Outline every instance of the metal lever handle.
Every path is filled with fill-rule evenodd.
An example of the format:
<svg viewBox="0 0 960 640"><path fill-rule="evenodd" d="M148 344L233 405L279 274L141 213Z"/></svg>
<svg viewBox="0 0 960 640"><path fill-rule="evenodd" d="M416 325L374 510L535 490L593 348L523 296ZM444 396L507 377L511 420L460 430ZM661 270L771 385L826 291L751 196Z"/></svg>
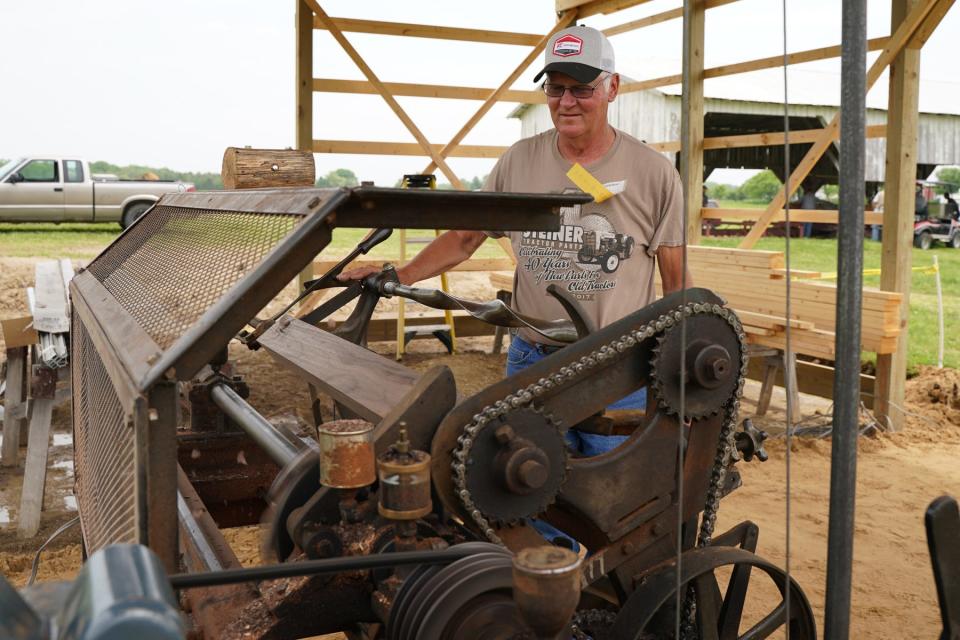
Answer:
<svg viewBox="0 0 960 640"><path fill-rule="evenodd" d="M565 343L575 342L578 338L578 330L570 320L544 320L517 313L500 300L485 302L477 302L458 298L440 290L410 287L391 281L381 283L381 292L387 297L395 295L410 299L432 308L446 310L463 310L479 320L498 326L517 328L528 328L553 341Z"/></svg>

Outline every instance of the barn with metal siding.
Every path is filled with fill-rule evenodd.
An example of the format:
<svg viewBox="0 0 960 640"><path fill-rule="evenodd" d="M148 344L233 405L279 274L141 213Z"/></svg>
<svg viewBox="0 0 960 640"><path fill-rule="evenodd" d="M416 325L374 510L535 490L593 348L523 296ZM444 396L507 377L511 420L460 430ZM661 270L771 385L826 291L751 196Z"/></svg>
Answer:
<svg viewBox="0 0 960 640"><path fill-rule="evenodd" d="M621 94L612 105L609 118L612 125L646 142L654 143L679 139L681 128L681 95L667 91L645 90ZM783 131L783 107L782 103L705 97L705 138ZM940 165L960 164L960 115L920 112L918 126L917 178L926 178ZM783 181L783 145L707 149L703 152L705 176L717 168L771 169ZM821 129L840 111L835 105L790 104L790 131ZM866 144L866 178L868 193L873 191L884 181L886 138L882 137L868 137ZM510 115L521 120L522 137L532 136L553 127L546 104L528 104L517 107ZM835 140L809 175L821 184L834 184L838 181L839 143ZM886 124L886 110L867 108L867 126ZM792 167L796 166L810 147L810 143L793 143L790 150ZM666 155L677 161L678 152L664 151Z"/></svg>

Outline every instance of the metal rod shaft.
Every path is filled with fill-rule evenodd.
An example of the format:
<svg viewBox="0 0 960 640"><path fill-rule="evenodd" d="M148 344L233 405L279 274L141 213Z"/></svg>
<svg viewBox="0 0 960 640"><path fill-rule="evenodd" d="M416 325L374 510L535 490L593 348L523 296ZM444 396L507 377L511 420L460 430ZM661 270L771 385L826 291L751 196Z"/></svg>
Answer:
<svg viewBox="0 0 960 640"><path fill-rule="evenodd" d="M233 390L225 384L215 384L211 390L211 397L216 405L255 441L270 457L281 468L293 461L299 451L299 449Z"/></svg>
<svg viewBox="0 0 960 640"><path fill-rule="evenodd" d="M826 640L846 640L849 635L856 481L857 441L859 429L862 283L864 222L866 48L866 0L844 0L842 11L840 157L840 200L838 234L838 268L833 432L828 540L828 553L824 636Z"/></svg>
<svg viewBox="0 0 960 640"><path fill-rule="evenodd" d="M182 494L178 492L177 497L177 507L178 517L182 525L181 532L189 538L189 542L196 550L201 562L211 570L221 570L223 567L202 531L199 524L191 512Z"/></svg>
<svg viewBox="0 0 960 640"><path fill-rule="evenodd" d="M170 576L171 586L175 589L182 589L229 584L250 581L256 581L308 575L316 575L420 564L448 564L479 551L472 545L465 545L468 549L460 549L456 546L440 551L422 551L387 553L362 556L355 556L287 563L270 566L236 569L196 574L177 574Z"/></svg>

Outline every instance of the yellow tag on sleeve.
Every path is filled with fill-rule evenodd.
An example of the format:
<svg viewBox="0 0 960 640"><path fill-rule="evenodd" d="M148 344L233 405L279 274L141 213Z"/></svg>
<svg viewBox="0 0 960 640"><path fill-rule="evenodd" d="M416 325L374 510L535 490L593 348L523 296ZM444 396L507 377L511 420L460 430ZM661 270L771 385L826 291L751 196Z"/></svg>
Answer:
<svg viewBox="0 0 960 640"><path fill-rule="evenodd" d="M600 203L615 195L578 163L575 163L567 173L567 177L579 188L585 193L592 195L596 203Z"/></svg>

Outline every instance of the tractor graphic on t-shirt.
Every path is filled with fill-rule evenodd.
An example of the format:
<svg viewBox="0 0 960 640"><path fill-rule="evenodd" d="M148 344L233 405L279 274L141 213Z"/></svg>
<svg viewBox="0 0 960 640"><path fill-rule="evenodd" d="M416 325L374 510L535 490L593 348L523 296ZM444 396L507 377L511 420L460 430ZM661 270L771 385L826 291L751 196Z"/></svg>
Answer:
<svg viewBox="0 0 960 640"><path fill-rule="evenodd" d="M621 261L630 258L635 245L634 238L620 233L600 232L598 237L597 231L590 230L583 233L583 242L577 253L577 261L582 264L598 264L605 273L614 273L618 268Z"/></svg>

